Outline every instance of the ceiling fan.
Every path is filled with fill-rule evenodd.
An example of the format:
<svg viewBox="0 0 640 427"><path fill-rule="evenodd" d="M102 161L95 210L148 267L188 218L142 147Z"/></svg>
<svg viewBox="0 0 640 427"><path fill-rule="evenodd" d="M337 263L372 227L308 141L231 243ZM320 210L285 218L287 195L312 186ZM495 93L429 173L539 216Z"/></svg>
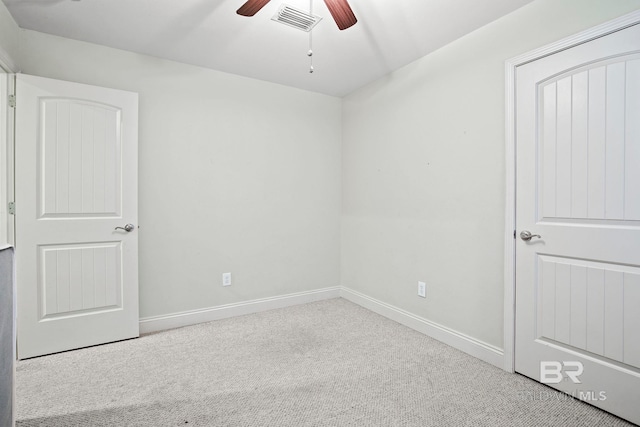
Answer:
<svg viewBox="0 0 640 427"><path fill-rule="evenodd" d="M356 23L357 19L349 5L347 0L324 0L325 3L337 25L340 30L343 30L350 27ZM253 16L271 0L248 0L237 10L237 14L248 17Z"/></svg>

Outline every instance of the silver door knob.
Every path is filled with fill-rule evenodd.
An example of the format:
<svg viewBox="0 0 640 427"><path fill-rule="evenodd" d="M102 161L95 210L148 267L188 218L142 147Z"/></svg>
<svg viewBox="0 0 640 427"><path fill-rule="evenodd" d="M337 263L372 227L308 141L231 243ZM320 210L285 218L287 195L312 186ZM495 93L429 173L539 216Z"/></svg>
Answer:
<svg viewBox="0 0 640 427"><path fill-rule="evenodd" d="M531 232L525 230L520 233L520 236L523 241L529 241L534 237L541 238L541 236L537 234L531 234Z"/></svg>
<svg viewBox="0 0 640 427"><path fill-rule="evenodd" d="M127 224L123 227L115 227L115 230L121 229L122 230L127 231L125 232L130 232L134 230L135 226L134 225L129 223L130 224Z"/></svg>

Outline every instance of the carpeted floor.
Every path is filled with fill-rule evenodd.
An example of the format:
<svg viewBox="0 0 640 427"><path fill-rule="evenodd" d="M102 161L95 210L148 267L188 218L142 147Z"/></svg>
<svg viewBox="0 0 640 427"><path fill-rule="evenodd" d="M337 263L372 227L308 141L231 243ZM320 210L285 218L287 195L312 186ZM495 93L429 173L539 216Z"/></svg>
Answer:
<svg viewBox="0 0 640 427"><path fill-rule="evenodd" d="M96 426L410 426L629 426L626 422L519 375L510 374L342 299L334 299L178 329L145 336L139 339L89 348L20 362L17 368L17 426L91 427Z"/></svg>

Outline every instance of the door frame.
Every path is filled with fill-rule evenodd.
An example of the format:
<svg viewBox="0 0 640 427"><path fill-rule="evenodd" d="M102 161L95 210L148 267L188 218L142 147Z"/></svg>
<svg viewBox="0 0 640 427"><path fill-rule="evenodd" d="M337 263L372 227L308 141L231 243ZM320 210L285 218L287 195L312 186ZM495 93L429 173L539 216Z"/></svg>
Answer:
<svg viewBox="0 0 640 427"><path fill-rule="evenodd" d="M2 124L0 127L0 165L4 170L0 179L0 245L7 243L14 244L14 228L13 215L8 213L8 202L13 200L14 195L13 178L14 165L13 161L14 141L14 109L9 106L9 95L15 95L15 80L14 76L17 71L17 67L6 52L0 46L0 120Z"/></svg>
<svg viewBox="0 0 640 427"><path fill-rule="evenodd" d="M640 23L640 9L579 33L505 61L505 118L506 188L504 250L504 370L511 373L515 372L515 338L516 334L515 323L515 276L516 204L516 78L516 69L520 66L559 52L610 34Z"/></svg>
<svg viewBox="0 0 640 427"><path fill-rule="evenodd" d="M9 107L9 95L15 95L15 72L19 71L16 64L4 49L0 46L0 166L2 170L0 178L0 202L3 211L0 217L0 226L2 230L0 234L0 247L7 243L14 244L14 228L13 216L8 213L8 202L12 200L14 195L13 178L14 164L13 160L14 142L14 109ZM8 344L13 347L13 365L11 383L12 391L11 426L15 425L16 390L15 375L16 363L16 327L15 323L16 315L15 311L16 303L16 289L14 283L13 296L13 303L14 311L12 315L14 320L12 339L11 343L0 343L1 347Z"/></svg>

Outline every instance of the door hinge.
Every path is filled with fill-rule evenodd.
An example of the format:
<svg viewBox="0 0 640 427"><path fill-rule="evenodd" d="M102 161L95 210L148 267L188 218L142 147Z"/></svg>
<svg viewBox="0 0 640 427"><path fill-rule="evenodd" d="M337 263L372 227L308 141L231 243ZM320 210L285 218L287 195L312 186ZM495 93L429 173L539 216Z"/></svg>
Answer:
<svg viewBox="0 0 640 427"><path fill-rule="evenodd" d="M15 215L15 202L9 202L8 205L8 213L14 215Z"/></svg>
<svg viewBox="0 0 640 427"><path fill-rule="evenodd" d="M16 96L14 95L9 95L8 101L9 103L9 107L14 108L16 107Z"/></svg>
<svg viewBox="0 0 640 427"><path fill-rule="evenodd" d="M513 238L516 239L516 230L514 230L513 234Z"/></svg>

